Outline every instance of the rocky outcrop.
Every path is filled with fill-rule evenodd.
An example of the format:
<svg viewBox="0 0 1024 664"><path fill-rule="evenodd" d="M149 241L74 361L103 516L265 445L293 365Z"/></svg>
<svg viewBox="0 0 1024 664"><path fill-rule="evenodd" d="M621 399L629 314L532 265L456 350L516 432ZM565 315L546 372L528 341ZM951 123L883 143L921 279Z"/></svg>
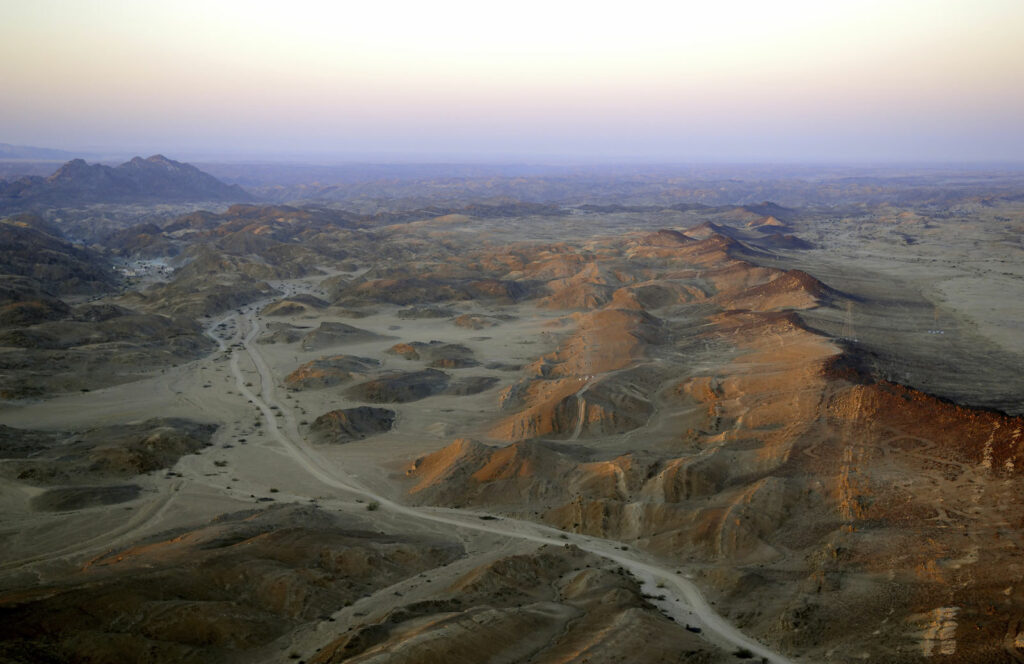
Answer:
<svg viewBox="0 0 1024 664"><path fill-rule="evenodd" d="M470 314L463 314L456 317L453 322L456 326L473 330L480 330L493 327L500 325L502 321L502 317Z"/></svg>
<svg viewBox="0 0 1024 664"><path fill-rule="evenodd" d="M280 343L285 344L298 342L303 336L309 332L309 327L302 327L293 325L286 323L272 322L267 325L267 332L257 339L257 343L264 344L275 344Z"/></svg>
<svg viewBox="0 0 1024 664"><path fill-rule="evenodd" d="M299 294L278 300L268 305L262 309L261 313L266 316L291 316L302 315L322 309L328 306L327 302L314 296L306 294Z"/></svg>
<svg viewBox="0 0 1024 664"><path fill-rule="evenodd" d="M401 343L391 347L386 352L393 355L397 355L409 360L424 360L429 367L443 369L455 369L479 366L479 362L474 359L472 350L465 345L448 343L434 340L429 342L419 342Z"/></svg>
<svg viewBox="0 0 1024 664"><path fill-rule="evenodd" d="M346 355L337 355L317 359L302 365L286 376L285 385L292 389L319 389L334 386L355 379L365 378L380 365L379 361L369 358Z"/></svg>
<svg viewBox="0 0 1024 664"><path fill-rule="evenodd" d="M353 342L372 340L381 338L380 335L340 322L322 322L319 327L303 336L300 341L300 347L305 351L316 351Z"/></svg>
<svg viewBox="0 0 1024 664"><path fill-rule="evenodd" d="M433 369L427 369L422 371L410 372L391 372L349 388L346 393L350 398L371 403L404 403L418 400L442 393L448 388L451 378L447 373Z"/></svg>
<svg viewBox="0 0 1024 664"><path fill-rule="evenodd" d="M316 418L310 427L310 432L319 443L345 443L388 431L392 428L395 418L395 411L387 409L362 406L355 408L332 410Z"/></svg>

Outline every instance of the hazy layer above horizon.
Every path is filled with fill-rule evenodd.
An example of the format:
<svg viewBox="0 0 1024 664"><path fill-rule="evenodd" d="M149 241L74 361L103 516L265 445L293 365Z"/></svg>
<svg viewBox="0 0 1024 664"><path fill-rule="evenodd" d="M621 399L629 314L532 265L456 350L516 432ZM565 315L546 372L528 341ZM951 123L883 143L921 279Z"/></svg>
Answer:
<svg viewBox="0 0 1024 664"><path fill-rule="evenodd" d="M274 156L385 161L478 160L673 161L1018 161L1024 152L1024 53L1019 40L1024 4L1014 0L957 1L722 3L713 7L643 1L612 9L581 2L545 3L529 0L509 7L451 0L429 3L402 2L362 6L308 2L137 3L108 0L93 3L43 0L0 4L0 82L7 98L0 110L1 141L79 151L249 158Z"/></svg>

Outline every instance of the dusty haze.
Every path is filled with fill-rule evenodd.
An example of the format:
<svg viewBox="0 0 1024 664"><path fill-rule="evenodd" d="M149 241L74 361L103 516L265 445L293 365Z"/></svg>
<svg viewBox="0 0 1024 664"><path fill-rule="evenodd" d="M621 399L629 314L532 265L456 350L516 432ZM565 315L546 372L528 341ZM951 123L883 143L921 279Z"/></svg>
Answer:
<svg viewBox="0 0 1024 664"><path fill-rule="evenodd" d="M193 0L166 5L107 1L88 4L50 0L0 5L0 82L6 94L0 117L5 142L77 150L95 149L180 155L288 155L404 159L574 158L720 161L875 160L1017 160L1024 151L1024 52L1019 41L1024 5L1013 0L960 1L729 3L714 7L638 2L626 9L575 2L486 7L458 0L356 7L313 2L274 3L222 2L214 9Z"/></svg>

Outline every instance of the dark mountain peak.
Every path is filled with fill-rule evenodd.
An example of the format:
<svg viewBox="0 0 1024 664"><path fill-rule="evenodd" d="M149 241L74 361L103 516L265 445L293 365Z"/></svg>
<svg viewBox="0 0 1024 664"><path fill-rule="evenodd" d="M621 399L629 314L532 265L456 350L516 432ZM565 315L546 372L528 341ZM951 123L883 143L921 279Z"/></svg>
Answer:
<svg viewBox="0 0 1024 664"><path fill-rule="evenodd" d="M76 158L67 162L57 169L47 180L53 182L80 177L90 172L92 169L82 158Z"/></svg>
<svg viewBox="0 0 1024 664"><path fill-rule="evenodd" d="M131 169L129 168L140 169L174 171L187 171L202 172L189 164L178 162L170 159L162 155L158 154L146 158L136 157L117 168Z"/></svg>
<svg viewBox="0 0 1024 664"><path fill-rule="evenodd" d="M94 203L119 203L209 201L236 202L253 200L249 194L237 186L230 186L189 164L178 162L159 154L147 158L137 157L116 167L99 164L88 165L83 159L74 159L64 164L48 178L36 178L7 184L0 182L0 209L25 209Z"/></svg>

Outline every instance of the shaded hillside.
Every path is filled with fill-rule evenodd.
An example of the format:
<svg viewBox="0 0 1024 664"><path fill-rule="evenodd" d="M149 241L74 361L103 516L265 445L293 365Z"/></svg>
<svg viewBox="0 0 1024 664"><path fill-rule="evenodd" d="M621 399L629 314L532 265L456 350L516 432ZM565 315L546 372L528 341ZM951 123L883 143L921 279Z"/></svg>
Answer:
<svg viewBox="0 0 1024 664"><path fill-rule="evenodd" d="M110 303L69 305L74 296L97 296L114 291L122 282L105 257L95 251L73 244L64 238L59 228L34 214L23 214L0 220L0 399L18 399L99 387L133 380L149 371L202 355L212 347L199 325L189 319L164 315L165 311L148 313Z"/></svg>
<svg viewBox="0 0 1024 664"><path fill-rule="evenodd" d="M154 418L142 422L94 428L83 431L60 432L23 430L0 425L0 456L6 460L5 472L16 475L17 480L38 486L79 485L130 478L140 474L173 466L181 456L194 453L208 445L217 426L182 419L168 418Z"/></svg>
<svg viewBox="0 0 1024 664"><path fill-rule="evenodd" d="M33 279L42 289L55 294L82 294L99 292L113 288L116 282L116 275L104 259L91 250L76 246L66 240L57 228L35 215L25 214L0 220L0 273Z"/></svg>
<svg viewBox="0 0 1024 664"><path fill-rule="evenodd" d="M385 662L396 664L447 664L453 662L581 662L604 663L636 661L636 653L643 652L642 662L690 662L706 664L735 661L734 657L712 646L686 626L674 623L651 604L634 579L600 559L567 544L563 549L545 545L532 554L508 556L475 567L446 588L439 588L429 600L400 605L370 624L341 634L321 649L311 661L317 664Z"/></svg>
<svg viewBox="0 0 1024 664"><path fill-rule="evenodd" d="M70 309L61 300L41 299L7 303L0 311L10 326L0 327L0 399L34 398L48 394L91 389L135 380L152 371L198 357L210 351L214 346L199 324L187 318L140 312L108 304L84 304Z"/></svg>
<svg viewBox="0 0 1024 664"><path fill-rule="evenodd" d="M283 508L224 515L207 524L173 536L158 536L127 549L100 555L75 574L32 590L0 593L0 660L7 662L187 662L252 661L251 652L303 623L312 621L383 587L463 556L460 545L443 539L377 534L366 522L305 507Z"/></svg>

